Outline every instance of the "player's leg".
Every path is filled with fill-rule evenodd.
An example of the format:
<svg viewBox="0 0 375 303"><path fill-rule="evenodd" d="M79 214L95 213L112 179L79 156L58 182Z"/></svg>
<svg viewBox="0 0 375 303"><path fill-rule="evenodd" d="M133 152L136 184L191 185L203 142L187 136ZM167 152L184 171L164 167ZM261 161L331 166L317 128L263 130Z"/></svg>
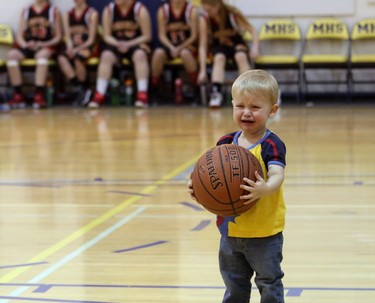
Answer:
<svg viewBox="0 0 375 303"><path fill-rule="evenodd" d="M93 97L88 105L91 108L97 108L104 103L105 99L105 95L108 87L109 81L112 75L113 70L113 66L119 61L115 53L111 49L106 49L101 53L98 70L97 74L96 91Z"/></svg>
<svg viewBox="0 0 375 303"><path fill-rule="evenodd" d="M184 66L185 69L188 74L191 81L195 86L197 82L198 70L198 63L196 58L193 53L190 49L185 48L181 50L180 55L182 59Z"/></svg>
<svg viewBox="0 0 375 303"><path fill-rule="evenodd" d="M78 56L80 57L75 58L74 61L74 65L77 82L77 92L76 101L75 99L76 104L83 106L86 106L90 100L91 95L92 91L89 87L87 64L86 63L87 58L85 58Z"/></svg>
<svg viewBox="0 0 375 303"><path fill-rule="evenodd" d="M226 61L227 59L225 54L221 52L220 53L216 53L213 58L213 62L211 79L212 87L210 97L209 106L213 108L220 107L223 101L222 87L225 80L225 71Z"/></svg>
<svg viewBox="0 0 375 303"><path fill-rule="evenodd" d="M161 75L163 74L165 63L168 59L168 55L166 49L162 47L157 47L159 48L154 49L151 59L151 83L150 90L151 98L155 101L159 101L159 99L162 99L163 94L161 93L162 91L160 84Z"/></svg>
<svg viewBox="0 0 375 303"><path fill-rule="evenodd" d="M22 76L20 67L19 62L26 57L23 52L19 49L14 48L9 51L7 58L7 62L6 64L11 86L13 87L14 92L12 98L7 102L11 108L23 108L26 106L25 99L22 93Z"/></svg>
<svg viewBox="0 0 375 303"><path fill-rule="evenodd" d="M190 83L192 87L192 92L194 96L194 98L199 95L199 87L197 83L198 77L198 62L193 50L189 48L185 48L180 51L180 56L183 62L184 68L187 73L189 77Z"/></svg>
<svg viewBox="0 0 375 303"><path fill-rule="evenodd" d="M151 62L151 85L155 87L159 86L160 77L163 71L165 62L166 62L167 58L167 54L164 48L158 47L153 52Z"/></svg>
<svg viewBox="0 0 375 303"><path fill-rule="evenodd" d="M37 109L42 108L46 108L47 104L45 97L45 88L47 80L48 73L49 67L49 60L54 53L54 50L48 48L44 48L40 50L35 54L36 65L35 70L35 92L33 100L33 108Z"/></svg>
<svg viewBox="0 0 375 303"><path fill-rule="evenodd" d="M134 50L134 51L131 57L134 65L134 69L135 77L137 85L137 97L135 102L135 106L143 108L148 107L149 98L148 95L148 84L150 72L150 66L147 52L142 48L138 48Z"/></svg>
<svg viewBox="0 0 375 303"><path fill-rule="evenodd" d="M252 69L251 68L247 51L246 49L243 49L239 48L241 49L237 49L234 55L234 59L238 68L239 74L241 74L246 71L250 69Z"/></svg>
<svg viewBox="0 0 375 303"><path fill-rule="evenodd" d="M69 81L75 77L76 76L75 74L74 67L73 67L71 62L65 54L59 54L57 59L58 63L60 69L64 75L68 80Z"/></svg>

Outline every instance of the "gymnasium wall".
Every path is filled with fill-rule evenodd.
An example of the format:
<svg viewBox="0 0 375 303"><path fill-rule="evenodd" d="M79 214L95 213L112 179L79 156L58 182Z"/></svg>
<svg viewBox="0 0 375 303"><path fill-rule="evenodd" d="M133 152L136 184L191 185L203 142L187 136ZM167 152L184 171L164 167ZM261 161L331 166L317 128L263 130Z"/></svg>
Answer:
<svg viewBox="0 0 375 303"><path fill-rule="evenodd" d="M310 21L317 17L322 15L337 16L344 19L350 26L355 21L362 18L375 16L375 0L296 0L229 0L226 2L234 4L240 8L249 18L255 27L259 28L264 21L276 17L293 17L300 25L303 30ZM23 7L31 4L34 0L18 0L14 1L0 0L0 11L3 12L0 16L0 23L11 24L16 30L21 9ZM53 0L52 2L59 7L62 12L73 6L73 0ZM91 4L101 9L110 0L90 0ZM152 9L154 9L159 0L143 0L145 4ZM192 1L198 4L199 0Z"/></svg>
<svg viewBox="0 0 375 303"><path fill-rule="evenodd" d="M326 16L342 18L348 25L350 29L355 21L365 18L375 16L375 0L277 0L227 0L227 2L236 6L242 10L254 26L259 30L262 24L268 20L275 18L293 18L300 26L303 33L305 32L309 23L318 17ZM3 13L0 16L0 23L10 24L16 31L18 24L19 17L22 8L33 3L33 0L18 0L14 1L0 0L0 9ZM156 10L161 0L142 0L149 9L153 20L153 36L156 38L157 34L156 21ZM73 0L51 0L59 8L61 12L65 12L74 5ZM103 7L111 0L89 0L90 4L95 7L101 12ZM0 58L6 56L7 51L0 47ZM278 77L289 79L289 75L284 73ZM200 0L190 0L195 4L199 4ZM154 46L159 43L155 38L154 40ZM285 91L290 90L287 86L284 90ZM335 74L331 77L338 77Z"/></svg>

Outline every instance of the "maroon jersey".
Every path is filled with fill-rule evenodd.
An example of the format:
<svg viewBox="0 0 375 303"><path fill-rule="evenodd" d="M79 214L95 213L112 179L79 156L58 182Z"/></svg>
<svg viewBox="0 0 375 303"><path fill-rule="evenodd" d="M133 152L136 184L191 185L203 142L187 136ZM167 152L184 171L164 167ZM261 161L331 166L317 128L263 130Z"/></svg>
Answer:
<svg viewBox="0 0 375 303"><path fill-rule="evenodd" d="M76 46L80 45L86 41L88 39L89 35L89 25L91 16L95 11L95 9L91 7L86 7L86 8L81 15L78 15L75 9L74 8L69 11L68 16L70 32L72 41L73 41L73 45Z"/></svg>
<svg viewBox="0 0 375 303"><path fill-rule="evenodd" d="M135 1L126 13L122 13L119 7L113 1L108 5L110 14L110 17L112 21L112 36L119 40L131 40L141 35L140 25L139 24L138 19L140 11L143 5L140 1Z"/></svg>
<svg viewBox="0 0 375 303"><path fill-rule="evenodd" d="M26 22L26 29L24 35L26 41L32 40L43 41L47 41L53 38L53 27L55 18L56 10L56 6L48 4L38 12L33 5L23 11L23 17Z"/></svg>
<svg viewBox="0 0 375 303"><path fill-rule="evenodd" d="M172 4L168 2L168 3L163 4L162 8L167 21L166 24L166 33L168 38L174 46L179 45L188 39L191 34L191 12L194 6L190 2L186 2L184 7L178 15L174 11Z"/></svg>
<svg viewBox="0 0 375 303"><path fill-rule="evenodd" d="M206 15L206 20L208 20L211 30L212 38L212 42L213 46L222 45L229 47L233 47L239 44L246 44L244 40L239 32L239 29L234 15L228 11L226 15L225 23L223 29L221 29L219 24L215 20L215 19L210 17Z"/></svg>

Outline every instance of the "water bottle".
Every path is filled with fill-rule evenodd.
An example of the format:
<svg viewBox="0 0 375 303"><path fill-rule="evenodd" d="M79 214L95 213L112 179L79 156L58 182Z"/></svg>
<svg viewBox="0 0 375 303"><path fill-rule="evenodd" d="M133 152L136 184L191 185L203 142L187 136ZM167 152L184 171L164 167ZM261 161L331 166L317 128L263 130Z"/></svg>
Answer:
<svg viewBox="0 0 375 303"><path fill-rule="evenodd" d="M127 106L131 106L133 103L133 82L131 78L127 78L125 82L125 102Z"/></svg>
<svg viewBox="0 0 375 303"><path fill-rule="evenodd" d="M183 91L182 87L183 87L181 78L176 78L175 81L175 104L182 104L183 102Z"/></svg>
<svg viewBox="0 0 375 303"><path fill-rule="evenodd" d="M48 80L46 86L46 90L47 106L50 107L53 105L54 99L54 92L55 94L54 86L52 80Z"/></svg>
<svg viewBox="0 0 375 303"><path fill-rule="evenodd" d="M110 80L111 94L111 104L114 106L119 106L120 102L119 85L119 80L115 78L114 78Z"/></svg>
<svg viewBox="0 0 375 303"><path fill-rule="evenodd" d="M201 104L204 106L206 106L208 102L207 95L207 85L205 84L201 84L200 87L200 96Z"/></svg>
<svg viewBox="0 0 375 303"><path fill-rule="evenodd" d="M0 112L9 112L11 109L9 105L5 103L1 104L0 105Z"/></svg>

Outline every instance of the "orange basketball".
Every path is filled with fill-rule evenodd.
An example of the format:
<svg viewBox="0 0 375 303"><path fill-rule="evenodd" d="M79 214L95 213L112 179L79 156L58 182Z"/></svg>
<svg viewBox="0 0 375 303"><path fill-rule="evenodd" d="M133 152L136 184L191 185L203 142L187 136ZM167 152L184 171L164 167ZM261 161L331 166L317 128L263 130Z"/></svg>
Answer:
<svg viewBox="0 0 375 303"><path fill-rule="evenodd" d="M200 157L195 166L192 175L192 184L195 197L200 204L209 211L220 216L233 216L238 215L249 210L255 203L244 205L245 200L240 200L240 196L248 192L240 188L240 184L244 184L243 178L246 177L256 182L255 171L263 176L261 165L255 156L245 148L232 144L225 144L214 147L208 150Z"/></svg>

